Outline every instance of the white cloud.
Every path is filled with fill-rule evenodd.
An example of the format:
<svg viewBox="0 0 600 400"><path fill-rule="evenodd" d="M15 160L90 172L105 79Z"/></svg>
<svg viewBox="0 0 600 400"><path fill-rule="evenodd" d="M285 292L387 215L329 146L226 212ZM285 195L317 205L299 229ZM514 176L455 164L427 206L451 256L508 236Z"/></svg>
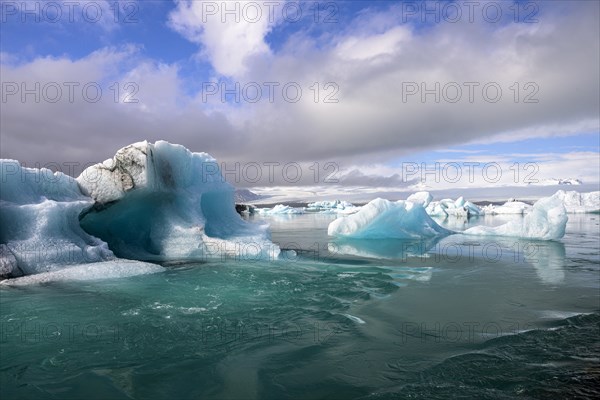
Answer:
<svg viewBox="0 0 600 400"><path fill-rule="evenodd" d="M112 155L116 149L133 141L164 139L183 144L196 151L208 151L222 161L336 161L345 173L357 169L351 178L363 185L399 182L385 165L388 160L465 143L489 143L598 131L599 122L599 3L592 2L560 3L558 12L553 8L558 2L543 5L539 24L444 23L419 30L400 22L394 12L364 11L345 28L334 24L331 31L316 38L303 29L288 37L276 52L268 47L266 36L273 28L289 22L264 18L256 23L221 23L220 16L208 16L205 24L201 2L179 1L168 19L172 27L199 46L218 74L215 79L226 77L226 83L278 82L273 104L265 94L260 102L222 103L219 94L204 102L201 93L189 94L189 87L177 64L167 64L143 57L143 50L137 47L103 48L81 59L40 57L22 64L15 55L1 53L2 82L99 82L104 90L102 102L22 102L18 95L3 103L0 115L2 157L12 157L27 161L94 161ZM572 170L585 180L593 176L594 154L571 153L574 158L555 157L555 163L544 164L548 177L570 178ZM428 88L457 81L464 90L463 99L457 103L435 102L430 94L423 101L418 93L403 100L403 91L410 82L425 83ZM502 99L495 104L484 100L480 88L487 82L496 82L503 90ZM286 102L282 96L282 86L292 81L299 84L303 95L297 103ZM136 83L138 103L123 103L127 82ZM528 82L536 83L538 103L527 104L522 101L531 91L523 86ZM464 82L480 82L474 102L470 103ZM114 102L110 84L119 82L119 101ZM511 86L519 82L519 102L515 103ZM323 103L325 96L335 93L336 103ZM313 85L319 82L319 98L315 103ZM492 156L492 160L509 163L511 159ZM336 83L338 90L323 87L328 82Z"/></svg>
<svg viewBox="0 0 600 400"><path fill-rule="evenodd" d="M271 22L266 10L259 3L250 1L221 2L207 1L178 0L176 9L169 16L170 26L189 40L201 45L203 53L210 61L217 72L227 76L237 77L242 76L247 69L247 64L254 58L261 58L270 56L269 46L265 42L265 37L274 23L275 19ZM259 10L256 15L253 10ZM230 15L227 11L234 11ZM253 6L249 10L248 5Z"/></svg>

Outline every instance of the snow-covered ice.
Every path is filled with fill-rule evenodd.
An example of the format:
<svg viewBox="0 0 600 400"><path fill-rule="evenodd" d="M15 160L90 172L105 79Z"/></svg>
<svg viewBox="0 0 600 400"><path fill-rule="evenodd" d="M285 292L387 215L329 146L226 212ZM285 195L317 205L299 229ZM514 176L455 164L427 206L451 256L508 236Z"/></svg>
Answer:
<svg viewBox="0 0 600 400"><path fill-rule="evenodd" d="M408 239L445 235L453 233L441 227L429 217L422 206L408 201L401 201L393 202L384 199L378 198L363 206L357 213L339 218L330 223L328 227L328 234L332 236L363 239L381 239L385 238Z"/></svg>

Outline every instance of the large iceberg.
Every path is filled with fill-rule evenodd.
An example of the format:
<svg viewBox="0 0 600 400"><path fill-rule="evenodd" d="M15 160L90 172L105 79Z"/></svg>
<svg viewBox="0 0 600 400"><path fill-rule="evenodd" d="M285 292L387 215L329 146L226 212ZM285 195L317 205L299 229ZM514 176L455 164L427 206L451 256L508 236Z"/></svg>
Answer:
<svg viewBox="0 0 600 400"><path fill-rule="evenodd" d="M119 257L150 261L228 257L251 259L277 257L281 250L269 240L267 227L246 222L236 213L233 200L234 190L222 177L216 161L206 153L192 153L183 147L160 141L153 144L141 141L118 151L114 158L86 169L77 179L45 169L24 168L15 160L0 160L2 187L0 194L0 278L45 273L39 280L68 279L80 271L101 277L100 270L113 271L106 276L125 276L158 271L161 267L139 262L126 262Z"/></svg>
<svg viewBox="0 0 600 400"><path fill-rule="evenodd" d="M530 213L519 219L510 221L502 225L496 227L482 226L478 226L467 229L463 233L469 235L492 236L507 236L543 240L558 240L564 236L568 218L565 207L559 193L557 193L551 197L539 199L534 205Z"/></svg>
<svg viewBox="0 0 600 400"><path fill-rule="evenodd" d="M257 225L244 221L235 211L234 188L223 179L216 159L205 153L193 153L184 147L159 140L153 144L143 141L120 149L113 158L87 168L77 179L83 193L91 197L96 204L81 215L81 226L89 233L106 241L111 249L120 257L149 260L202 259L220 257L229 257L249 259L278 257L280 249L269 240L268 225Z"/></svg>
<svg viewBox="0 0 600 400"><path fill-rule="evenodd" d="M452 234L452 232L441 227L427 215L422 205L407 201L392 202L384 199L378 198L363 206L357 213L339 218L330 223L328 227L328 235L333 236L360 239L414 239Z"/></svg>

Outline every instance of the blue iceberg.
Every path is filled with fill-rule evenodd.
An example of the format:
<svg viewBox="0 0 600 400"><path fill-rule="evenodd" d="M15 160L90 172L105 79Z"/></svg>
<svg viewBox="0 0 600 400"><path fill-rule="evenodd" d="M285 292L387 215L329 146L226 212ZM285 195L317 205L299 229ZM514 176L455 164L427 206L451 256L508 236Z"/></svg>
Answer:
<svg viewBox="0 0 600 400"><path fill-rule="evenodd" d="M206 153L193 153L181 146L159 141L153 144L145 142L136 143L119 150L113 158L88 168L76 179L59 172L22 167L16 160L0 160L2 187L0 194L0 277L8 278L45 273L47 278L69 279L77 274L73 271L95 271L89 276L94 280L102 275L97 269L85 265L95 263L96 267L110 271L109 277L117 277L120 269L127 276L134 275L137 268L140 273L159 272L162 267L142 262L126 262L122 258L147 261L233 257L248 259L276 258L281 250L269 240L268 226L247 223L235 212L233 187L223 180L216 160ZM71 272L56 273L69 267Z"/></svg>
<svg viewBox="0 0 600 400"><path fill-rule="evenodd" d="M422 204L402 200L395 202L379 198L365 205L357 213L335 219L328 227L328 234L332 236L359 239L415 239L445 235L453 233L437 224L427 213Z"/></svg>

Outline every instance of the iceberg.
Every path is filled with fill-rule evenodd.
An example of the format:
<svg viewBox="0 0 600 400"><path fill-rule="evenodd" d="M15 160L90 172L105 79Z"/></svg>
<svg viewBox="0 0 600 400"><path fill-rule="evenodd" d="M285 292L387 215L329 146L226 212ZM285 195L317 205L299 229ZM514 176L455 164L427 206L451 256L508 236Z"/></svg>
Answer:
<svg viewBox="0 0 600 400"><path fill-rule="evenodd" d="M284 215L295 214L304 214L304 208L295 208L287 205L279 204L272 208L256 208L256 212L261 215L279 215L286 214Z"/></svg>
<svg viewBox="0 0 600 400"><path fill-rule="evenodd" d="M563 237L565 233L566 224L568 219L565 207L559 193L557 193L551 197L539 199L533 206L531 212L523 217L522 219L510 221L505 224L496 227L480 226L472 227L461 233L468 235L491 236L507 236L543 240L557 240Z"/></svg>
<svg viewBox="0 0 600 400"><path fill-rule="evenodd" d="M441 227L427 215L422 205L402 200L395 202L379 198L365 205L356 213L338 218L329 224L327 233L331 236L361 239L414 239L452 234L452 232Z"/></svg>
<svg viewBox="0 0 600 400"><path fill-rule="evenodd" d="M0 278L12 278L25 275L44 274L38 281L72 278L79 272L89 277L104 269L106 276L128 276L149 271L158 272L161 267L146 263L133 264L121 258L149 261L235 257L246 259L276 258L281 251L269 238L268 226L248 223L235 212L234 189L222 177L216 161L207 153L193 153L181 146L159 141L154 144L139 142L119 150L113 158L88 168L76 179L59 172L55 173L47 169L24 168L16 160L0 160L2 187L0 194Z"/></svg>
<svg viewBox="0 0 600 400"><path fill-rule="evenodd" d="M281 250L269 240L268 225L256 225L243 220L235 210L233 187L223 179L217 161L207 153L192 153L183 146L161 141L152 144L145 141L132 144L119 150L113 158L87 168L77 179L83 193L93 199L95 205L80 215L80 224L87 233L105 240L117 256L148 261L159 261L183 259L189 260L221 257L260 258L276 258Z"/></svg>
<svg viewBox="0 0 600 400"><path fill-rule="evenodd" d="M502 205L495 205L491 204L483 207L483 212L487 215L495 215L518 214L525 214L530 212L532 208L532 205L519 201L514 200L510 200Z"/></svg>
<svg viewBox="0 0 600 400"><path fill-rule="evenodd" d="M455 217L468 218L474 216L479 216L484 214L482 210L478 206L471 202L466 200L461 196L457 200L445 199L438 201L429 201L425 207L427 212L430 216L433 216L445 218L450 216Z"/></svg>
<svg viewBox="0 0 600 400"><path fill-rule="evenodd" d="M336 201L323 201L308 203L306 211L311 212L329 213L342 214L351 214L356 212L361 208L347 201L334 200Z"/></svg>
<svg viewBox="0 0 600 400"><path fill-rule="evenodd" d="M69 265L114 260L115 256L105 242L87 233L80 227L78 216L93 205L93 200L83 195L75 179L59 172L55 173L47 169L35 169L22 167L16 160L0 160L2 187L0 194L0 219L2 223L0 231L0 277L12 277L52 271Z"/></svg>
<svg viewBox="0 0 600 400"><path fill-rule="evenodd" d="M600 213L600 191L586 193L582 193L575 191L567 191L559 190L555 195L562 201L568 213Z"/></svg>
<svg viewBox="0 0 600 400"><path fill-rule="evenodd" d="M562 202L566 209L567 213L571 214L578 213L600 213L600 191L586 193L582 193L575 191L570 191L558 190L555 194ZM532 210L532 206L523 202L512 199L502 205L495 205L491 204L483 207L483 211L487 215L520 214L529 214Z"/></svg>

